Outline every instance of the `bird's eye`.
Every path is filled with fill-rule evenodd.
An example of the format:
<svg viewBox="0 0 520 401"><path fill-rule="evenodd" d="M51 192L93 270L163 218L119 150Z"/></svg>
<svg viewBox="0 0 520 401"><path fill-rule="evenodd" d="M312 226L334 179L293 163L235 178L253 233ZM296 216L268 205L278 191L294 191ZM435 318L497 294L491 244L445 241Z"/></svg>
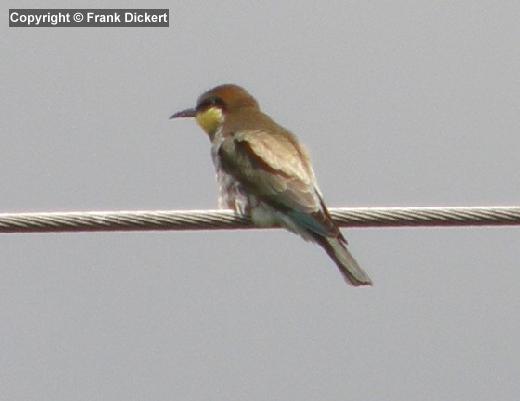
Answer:
<svg viewBox="0 0 520 401"><path fill-rule="evenodd" d="M212 107L213 106L219 106L219 107L223 105L223 101L218 97L214 97L210 99Z"/></svg>

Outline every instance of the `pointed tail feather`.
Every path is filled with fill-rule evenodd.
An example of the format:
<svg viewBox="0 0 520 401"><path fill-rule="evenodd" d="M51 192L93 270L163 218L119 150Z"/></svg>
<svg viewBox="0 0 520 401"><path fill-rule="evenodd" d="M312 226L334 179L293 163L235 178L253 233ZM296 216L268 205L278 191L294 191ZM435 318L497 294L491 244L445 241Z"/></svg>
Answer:
<svg viewBox="0 0 520 401"><path fill-rule="evenodd" d="M323 237L315 238L317 241L325 250L330 257L336 264L347 282L348 283L355 286L368 285L372 285L372 281L364 270L359 265L348 250L346 246L346 241L341 237Z"/></svg>

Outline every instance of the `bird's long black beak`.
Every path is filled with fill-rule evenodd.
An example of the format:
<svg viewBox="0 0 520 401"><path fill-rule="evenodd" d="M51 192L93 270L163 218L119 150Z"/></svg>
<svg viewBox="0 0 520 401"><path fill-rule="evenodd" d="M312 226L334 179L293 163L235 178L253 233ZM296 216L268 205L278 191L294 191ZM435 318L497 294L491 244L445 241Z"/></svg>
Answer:
<svg viewBox="0 0 520 401"><path fill-rule="evenodd" d="M192 108L190 108L176 113L171 116L170 115L170 119L178 118L182 118L195 117L196 115L196 110Z"/></svg>

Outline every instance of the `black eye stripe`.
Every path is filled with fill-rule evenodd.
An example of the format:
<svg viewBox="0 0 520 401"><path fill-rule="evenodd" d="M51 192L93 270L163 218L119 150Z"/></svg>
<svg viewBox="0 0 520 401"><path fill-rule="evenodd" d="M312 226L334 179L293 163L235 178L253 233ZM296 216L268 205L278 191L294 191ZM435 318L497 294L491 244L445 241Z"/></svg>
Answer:
<svg viewBox="0 0 520 401"><path fill-rule="evenodd" d="M216 97L212 97L207 99L206 99L197 105L196 109L199 110L203 110L215 106L223 107L223 102L220 98Z"/></svg>
<svg viewBox="0 0 520 401"><path fill-rule="evenodd" d="M214 105L211 99L207 99L209 100L206 100L199 105L199 108L204 109L208 108Z"/></svg>

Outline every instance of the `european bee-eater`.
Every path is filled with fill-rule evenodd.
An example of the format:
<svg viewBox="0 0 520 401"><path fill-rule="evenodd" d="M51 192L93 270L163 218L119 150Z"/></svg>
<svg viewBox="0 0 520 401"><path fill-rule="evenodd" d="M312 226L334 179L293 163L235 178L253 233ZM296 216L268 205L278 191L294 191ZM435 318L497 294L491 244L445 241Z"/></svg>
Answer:
<svg viewBox="0 0 520 401"><path fill-rule="evenodd" d="M234 84L225 84L214 88L202 94L198 99L195 107L174 114L170 118L195 117L198 124L208 135L211 142L211 153L216 172L220 192L219 205L249 216L255 225L262 226L278 224L310 241L320 244L335 262L348 283L356 286L372 284L371 280L347 249L347 242L330 216L317 183L308 154L293 134L275 122L260 110L259 103L244 89Z"/></svg>

